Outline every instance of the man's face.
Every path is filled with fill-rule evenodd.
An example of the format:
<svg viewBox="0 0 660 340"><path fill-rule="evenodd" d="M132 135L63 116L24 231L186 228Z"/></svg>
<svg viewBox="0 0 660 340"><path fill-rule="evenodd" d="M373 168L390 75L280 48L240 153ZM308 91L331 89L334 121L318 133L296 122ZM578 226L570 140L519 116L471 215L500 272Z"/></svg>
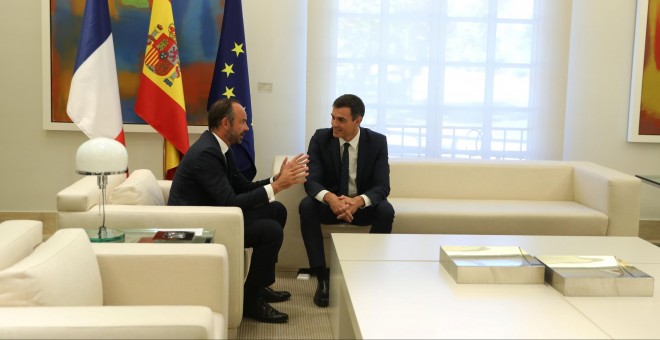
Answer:
<svg viewBox="0 0 660 340"><path fill-rule="evenodd" d="M243 136L249 129L247 122L247 115L243 107L237 103L233 103L232 105L234 113L234 119L230 124L229 128L227 132L227 138L230 145L236 144L240 144L243 140Z"/></svg>
<svg viewBox="0 0 660 340"><path fill-rule="evenodd" d="M343 107L341 108L333 108L331 115L331 124L334 137L338 138L342 138L347 141L351 141L357 134L358 130L362 117L358 116L354 121L351 115L351 111L349 107Z"/></svg>

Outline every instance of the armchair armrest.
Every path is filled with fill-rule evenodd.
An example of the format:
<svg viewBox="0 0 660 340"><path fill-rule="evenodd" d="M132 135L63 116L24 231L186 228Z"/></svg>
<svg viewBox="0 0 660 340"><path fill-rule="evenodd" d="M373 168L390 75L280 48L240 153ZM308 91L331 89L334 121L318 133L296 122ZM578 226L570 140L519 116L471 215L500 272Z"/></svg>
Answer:
<svg viewBox="0 0 660 340"><path fill-rule="evenodd" d="M229 295L228 278L228 256L225 246L220 244L139 244L96 243L91 245L96 253L102 280L104 305L126 306L131 305L192 305L207 306L215 312L224 315L228 315L228 299Z"/></svg>
<svg viewBox="0 0 660 340"><path fill-rule="evenodd" d="M228 254L229 262L229 270L228 277L230 290L229 297L229 315L228 320L229 328L235 329L240 323L242 316L244 268L244 241L243 214L239 207L174 206L106 205L106 227L118 229L151 228L207 228L215 231L214 242L225 246ZM101 221L101 214L97 208L82 212L58 211L58 228L98 228ZM156 244L160 246L165 244Z"/></svg>
<svg viewBox="0 0 660 340"><path fill-rule="evenodd" d="M58 211L80 211L80 212L89 210L91 207L100 203L100 190L97 183L97 178L94 176L85 176L57 193L56 200ZM127 178L124 174L108 176L108 183L106 187L107 194L113 191L112 190Z"/></svg>
<svg viewBox="0 0 660 340"><path fill-rule="evenodd" d="M574 162L574 191L575 201L605 213L609 218L607 236L637 236L639 227L641 180L631 175L627 174L589 162Z"/></svg>
<svg viewBox="0 0 660 340"><path fill-rule="evenodd" d="M0 232L2 236L0 239L0 271L9 267L20 261L33 252L34 248L43 241L43 222L34 220L11 220L0 223Z"/></svg>
<svg viewBox="0 0 660 340"><path fill-rule="evenodd" d="M227 326L225 318L221 315L213 313L208 307L198 306L96 306L92 307L12 307L0 308L0 339L96 339L100 338L113 339L227 339Z"/></svg>

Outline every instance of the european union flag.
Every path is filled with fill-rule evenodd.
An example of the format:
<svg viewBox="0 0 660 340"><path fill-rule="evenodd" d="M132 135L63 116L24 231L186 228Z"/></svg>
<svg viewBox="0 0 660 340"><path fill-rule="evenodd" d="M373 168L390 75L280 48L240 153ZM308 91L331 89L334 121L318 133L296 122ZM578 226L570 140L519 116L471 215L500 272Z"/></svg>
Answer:
<svg viewBox="0 0 660 340"><path fill-rule="evenodd" d="M207 105L207 109L216 101L223 97L237 99L245 108L249 130L244 136L241 144L231 145L235 158L236 166L248 180L252 180L256 174L253 127L251 105L246 48L241 0L226 0L225 4L219 44L212 82Z"/></svg>

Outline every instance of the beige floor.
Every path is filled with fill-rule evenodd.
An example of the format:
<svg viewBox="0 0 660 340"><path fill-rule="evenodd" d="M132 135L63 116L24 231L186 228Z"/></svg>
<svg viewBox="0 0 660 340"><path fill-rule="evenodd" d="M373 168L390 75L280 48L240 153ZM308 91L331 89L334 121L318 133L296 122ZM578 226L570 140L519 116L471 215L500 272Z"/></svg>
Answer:
<svg viewBox="0 0 660 340"><path fill-rule="evenodd" d="M271 324L263 323L250 319L244 318L238 330L237 339L332 339L328 314L328 308L320 308L315 305L312 300L316 287L317 279L313 278L306 280L297 280L295 272L277 272L276 281L272 288L276 290L287 290L293 295L289 301L271 304L274 308L289 315L289 322L285 324Z"/></svg>
<svg viewBox="0 0 660 340"><path fill-rule="evenodd" d="M640 221L639 232L638 234L640 238L644 239L652 243L656 244L660 244L660 221Z"/></svg>

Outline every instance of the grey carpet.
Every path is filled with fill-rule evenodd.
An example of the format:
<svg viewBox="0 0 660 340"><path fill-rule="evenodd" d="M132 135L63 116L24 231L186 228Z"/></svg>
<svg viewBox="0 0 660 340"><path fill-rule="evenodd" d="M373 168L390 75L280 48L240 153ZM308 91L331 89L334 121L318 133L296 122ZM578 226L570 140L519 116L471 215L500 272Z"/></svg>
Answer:
<svg viewBox="0 0 660 340"><path fill-rule="evenodd" d="M328 339L332 338L328 314L328 308L320 308L315 305L312 300L316 289L317 281L314 277L308 280L297 280L295 272L277 272L276 281L271 287L276 290L287 290L293 295L289 301L270 304L279 311L289 315L289 323L281 324L270 324L260 322L244 317L237 331L237 339Z"/></svg>

